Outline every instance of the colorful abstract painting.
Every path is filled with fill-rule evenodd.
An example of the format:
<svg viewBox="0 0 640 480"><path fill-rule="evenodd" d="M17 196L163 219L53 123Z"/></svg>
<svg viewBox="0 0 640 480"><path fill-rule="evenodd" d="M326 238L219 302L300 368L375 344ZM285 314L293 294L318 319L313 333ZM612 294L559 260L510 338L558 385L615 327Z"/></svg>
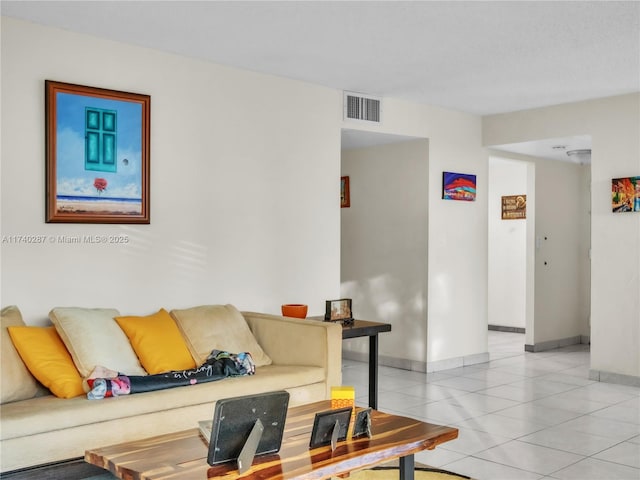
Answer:
<svg viewBox="0 0 640 480"><path fill-rule="evenodd" d="M443 172L443 191L442 198L448 200L475 201L476 193L476 175L447 172Z"/></svg>
<svg viewBox="0 0 640 480"><path fill-rule="evenodd" d="M640 212L640 176L630 177L612 179L612 210L614 213L633 212Z"/></svg>

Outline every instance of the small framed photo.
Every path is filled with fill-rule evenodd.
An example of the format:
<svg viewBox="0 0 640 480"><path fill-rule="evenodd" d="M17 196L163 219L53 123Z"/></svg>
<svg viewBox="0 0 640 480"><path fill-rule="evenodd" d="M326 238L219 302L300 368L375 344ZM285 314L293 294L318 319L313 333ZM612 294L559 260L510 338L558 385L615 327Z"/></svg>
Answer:
<svg viewBox="0 0 640 480"><path fill-rule="evenodd" d="M349 176L341 176L340 202L341 208L346 208L350 207L350 195Z"/></svg>
<svg viewBox="0 0 640 480"><path fill-rule="evenodd" d="M346 440L350 420L352 413L352 407L347 407L339 409L330 410L323 412L316 413L309 446L311 449L322 446L331 445L334 450L336 442Z"/></svg>
<svg viewBox="0 0 640 480"><path fill-rule="evenodd" d="M355 418L353 431L352 436L353 438L361 436L372 437L371 428L371 408L365 408L365 409L358 411Z"/></svg>
<svg viewBox="0 0 640 480"><path fill-rule="evenodd" d="M343 298L345 299L329 300L326 301L325 319L327 321L349 321L353 319L352 314L352 299Z"/></svg>

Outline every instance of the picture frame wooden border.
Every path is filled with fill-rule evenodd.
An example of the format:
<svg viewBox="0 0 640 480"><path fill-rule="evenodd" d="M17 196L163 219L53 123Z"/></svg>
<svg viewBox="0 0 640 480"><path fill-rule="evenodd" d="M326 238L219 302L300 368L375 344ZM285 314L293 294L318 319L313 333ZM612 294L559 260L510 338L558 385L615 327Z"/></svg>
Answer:
<svg viewBox="0 0 640 480"><path fill-rule="evenodd" d="M150 96L147 95L46 80L45 85L45 148L46 162L45 209L46 223L150 224ZM122 137L127 147L120 150L127 158L118 158L118 136ZM90 193L92 187L97 193Z"/></svg>
<svg viewBox="0 0 640 480"><path fill-rule="evenodd" d="M501 196L501 220L513 220L526 219L526 201L527 197L525 193L520 195L515 195Z"/></svg>
<svg viewBox="0 0 640 480"><path fill-rule="evenodd" d="M341 176L341 208L350 208L350 185L349 176Z"/></svg>
<svg viewBox="0 0 640 480"><path fill-rule="evenodd" d="M331 300L326 300L325 315L324 319L327 321L349 321L353 320L352 313L352 299L346 298Z"/></svg>

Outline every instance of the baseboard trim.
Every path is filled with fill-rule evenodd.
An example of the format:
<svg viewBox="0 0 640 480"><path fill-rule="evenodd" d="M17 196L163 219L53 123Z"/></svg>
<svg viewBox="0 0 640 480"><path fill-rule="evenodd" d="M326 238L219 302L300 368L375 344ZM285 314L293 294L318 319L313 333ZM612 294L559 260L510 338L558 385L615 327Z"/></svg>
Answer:
<svg viewBox="0 0 640 480"><path fill-rule="evenodd" d="M522 334L526 333L525 328L519 327L504 326L498 325L490 325L492 324L488 325L488 330L493 331L507 332L516 333L522 333Z"/></svg>
<svg viewBox="0 0 640 480"><path fill-rule="evenodd" d="M567 338L535 343L537 344L525 344L525 351L534 353L539 352L556 349L561 347L583 343L582 340L582 336L576 336Z"/></svg>
<svg viewBox="0 0 640 480"><path fill-rule="evenodd" d="M482 353L459 357L430 362L427 365L427 372L430 373L473 365L490 362L490 357L489 352L484 352Z"/></svg>
<svg viewBox="0 0 640 480"><path fill-rule="evenodd" d="M388 356L380 355L378 359L378 365L425 373L429 373L483 363L489 362L490 359L488 351L484 353L442 360L428 363L424 362ZM343 350L342 355L343 359L364 362L368 362L369 358L368 353L358 352Z"/></svg>
<svg viewBox="0 0 640 480"><path fill-rule="evenodd" d="M400 369L419 372L426 372L426 364L423 362L382 355L379 355L378 360L378 366L387 366ZM342 350L342 357L344 359L362 362L369 362L369 355L368 353L345 350Z"/></svg>
<svg viewBox="0 0 640 480"><path fill-rule="evenodd" d="M592 380L601 382L618 384L636 387L640 387L640 376L634 376L603 371L591 369L589 372L589 379Z"/></svg>

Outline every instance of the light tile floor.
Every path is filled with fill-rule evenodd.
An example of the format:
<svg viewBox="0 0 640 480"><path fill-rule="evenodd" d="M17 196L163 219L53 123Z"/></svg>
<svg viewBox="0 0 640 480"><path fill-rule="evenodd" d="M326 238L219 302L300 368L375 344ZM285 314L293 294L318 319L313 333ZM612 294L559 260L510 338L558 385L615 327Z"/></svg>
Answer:
<svg viewBox="0 0 640 480"><path fill-rule="evenodd" d="M379 410L420 419L429 422L459 427L459 438L416 455L416 461L469 476L479 480L522 480L533 479L584 480L640 480L640 388L590 381L588 377L590 352L588 345L576 345L539 353L524 353L524 334L489 331L490 362L456 369L427 374L383 366L379 367ZM368 367L366 363L343 360L343 385L355 385L357 405L368 405Z"/></svg>

